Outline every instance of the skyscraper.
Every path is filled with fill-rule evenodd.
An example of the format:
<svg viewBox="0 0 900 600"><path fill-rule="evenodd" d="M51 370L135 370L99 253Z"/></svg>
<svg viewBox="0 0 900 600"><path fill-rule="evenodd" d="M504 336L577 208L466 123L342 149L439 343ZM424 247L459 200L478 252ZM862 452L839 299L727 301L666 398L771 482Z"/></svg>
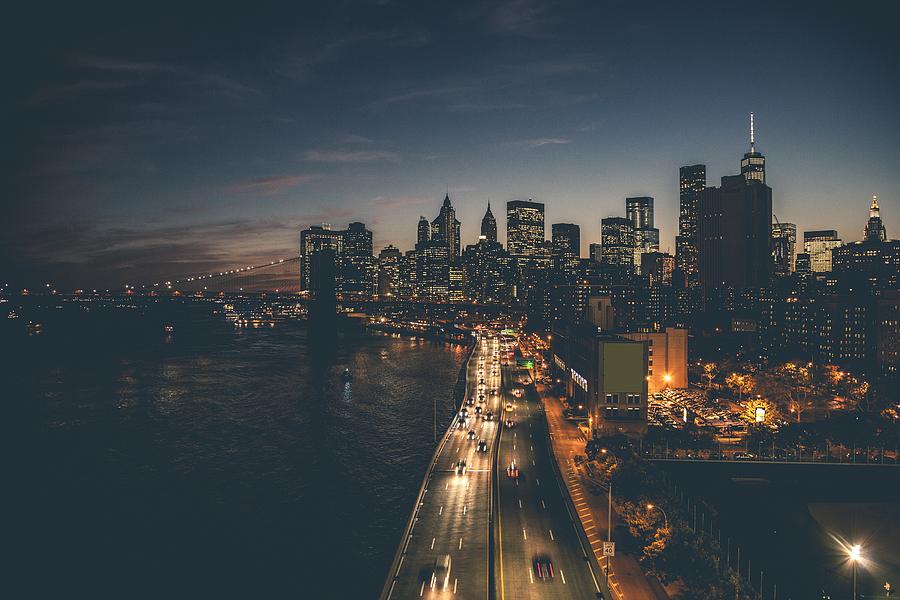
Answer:
<svg viewBox="0 0 900 600"><path fill-rule="evenodd" d="M654 199L650 197L628 197L626 201L626 217L632 222L635 237L634 260L635 272L640 274L641 254L659 251L659 230L654 227Z"/></svg>
<svg viewBox="0 0 900 600"><path fill-rule="evenodd" d="M794 255L796 240L796 225L792 223L781 223L776 221L772 226L772 251L774 274L780 276L788 275L794 272Z"/></svg>
<svg viewBox="0 0 900 600"><path fill-rule="evenodd" d="M697 234L698 208L698 195L706 188L706 166L701 164L680 167L680 196L679 233L676 239L676 264L682 271L688 285L692 286L697 284L699 271L698 262L699 251Z"/></svg>
<svg viewBox="0 0 900 600"><path fill-rule="evenodd" d="M810 272L819 273L831 272L832 268L832 250L843 243L835 230L804 231L804 252L809 255Z"/></svg>
<svg viewBox="0 0 900 600"><path fill-rule="evenodd" d="M597 262L602 262L602 243L590 243L589 248L589 258Z"/></svg>
<svg viewBox="0 0 900 600"><path fill-rule="evenodd" d="M527 258L541 255L545 237L544 204L530 200L526 201L517 200L507 202L507 250L513 256L519 258Z"/></svg>
<svg viewBox="0 0 900 600"><path fill-rule="evenodd" d="M769 285L771 274L772 189L764 183L758 181L749 186L742 174L722 177L720 187L707 188L699 195L698 210L699 214L698 225L700 281L706 291L728 288L761 288Z"/></svg>
<svg viewBox="0 0 900 600"><path fill-rule="evenodd" d="M377 270L373 254L373 234L360 222L352 222L343 233L343 250L339 258L339 269L338 292L346 294L373 295L376 291Z"/></svg>
<svg viewBox="0 0 900 600"><path fill-rule="evenodd" d="M765 157L755 149L754 113L750 113L750 151L746 153L741 161L741 174L747 184L758 183L766 184L765 169Z"/></svg>
<svg viewBox="0 0 900 600"><path fill-rule="evenodd" d="M337 260L343 250L343 231L332 231L330 224L314 225L300 232L300 291L312 290L311 272L312 272L311 258L313 254L321 250L328 249L332 250L331 260ZM334 272L334 264L330 270ZM335 277L332 272L331 278Z"/></svg>
<svg viewBox="0 0 900 600"><path fill-rule="evenodd" d="M449 197L448 193L444 200L438 216L431 224L431 240L443 242L448 245L448 255L451 262L457 262L461 251L460 244L460 223L455 216L455 210L452 206Z"/></svg>
<svg viewBox="0 0 900 600"><path fill-rule="evenodd" d="M384 297L394 297L399 295L400 281L401 263L403 256L399 249L390 244L381 250L378 257L378 295Z"/></svg>
<svg viewBox="0 0 900 600"><path fill-rule="evenodd" d="M431 238L431 226L428 220L424 216L420 216L417 228L417 244L429 241Z"/></svg>
<svg viewBox="0 0 900 600"><path fill-rule="evenodd" d="M631 219L623 217L609 217L601 219L602 264L620 269L622 274L629 274L634 272L635 240L634 228Z"/></svg>
<svg viewBox="0 0 900 600"><path fill-rule="evenodd" d="M552 257L554 268L566 274L574 275L576 265L580 256L580 228L578 225L569 223L556 223L551 225L552 249Z"/></svg>
<svg viewBox="0 0 900 600"><path fill-rule="evenodd" d="M873 195L869 213L869 219L865 228L865 239L879 241L883 242L887 241L886 229L880 216L880 212L877 197Z"/></svg>
<svg viewBox="0 0 900 600"><path fill-rule="evenodd" d="M481 222L481 227L480 234L488 241L493 242L497 242L497 223L490 206L490 202L488 202L487 209L485 214Z"/></svg>

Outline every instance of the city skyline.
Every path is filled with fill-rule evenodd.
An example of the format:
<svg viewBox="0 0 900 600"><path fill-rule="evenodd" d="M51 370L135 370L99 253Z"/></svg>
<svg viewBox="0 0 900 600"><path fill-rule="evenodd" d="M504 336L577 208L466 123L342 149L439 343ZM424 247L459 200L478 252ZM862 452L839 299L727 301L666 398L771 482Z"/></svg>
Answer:
<svg viewBox="0 0 900 600"><path fill-rule="evenodd" d="M113 287L127 281L211 271L293 255L297 232L313 223L362 221L375 233L375 248L413 246L415 216L432 214L448 187L461 225L462 247L476 240L486 203L532 198L546 205L546 221L580 224L583 255L600 237L600 219L621 214L625 197L653 196L661 250L674 253L678 218L678 168L686 164L705 163L709 183L739 171L741 156L749 150L747 114L755 112L757 148L766 156L775 216L803 231L833 229L846 241L862 237L855 214L878 194L888 232L900 230L900 176L892 164L900 120L897 114L896 45L875 2L847 16L839 5L816 5L817 19L810 23L803 7L757 6L778 16L763 27L730 19L732 8L702 4L688 16L663 5L648 19L631 7L575 4L559 7L518 0L487 9L471 5L446 13L400 6L362 7L354 11L316 7L318 32L304 30L304 10L288 13L276 24L264 10L250 20L235 19L187 33L157 18L121 25L117 15L72 14L73 27L14 72L13 129L7 166L14 169L7 213L12 230L0 248L10 280ZM590 15L623 24L600 39L581 23ZM758 61L735 70L751 36ZM704 39L676 35L681 27L707 31ZM110 22L121 27L120 34L105 31ZM793 38L803 30L802 50ZM626 43L639 33L643 44Z"/></svg>

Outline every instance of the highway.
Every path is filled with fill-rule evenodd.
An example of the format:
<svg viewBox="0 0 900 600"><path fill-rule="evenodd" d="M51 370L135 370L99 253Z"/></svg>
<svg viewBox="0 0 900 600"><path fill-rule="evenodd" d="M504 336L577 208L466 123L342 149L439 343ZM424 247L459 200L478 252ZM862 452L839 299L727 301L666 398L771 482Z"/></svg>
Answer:
<svg viewBox="0 0 900 600"><path fill-rule="evenodd" d="M566 508L554 466L547 426L540 400L533 387L520 382L520 378L528 379L527 372L516 367L513 358L512 365L503 367L503 403L512 405L512 411L504 411L504 420L511 418L514 424L501 430L497 460L497 500L499 515L496 531L497 542L496 571L496 597L500 600L517 600L525 598L599 598L598 575L592 569L592 564L576 531L577 526ZM549 557L553 568L553 578L540 579L535 569L535 559ZM519 469L518 477L510 477L506 471L513 461ZM511 391L518 388L524 392L519 399Z"/></svg>
<svg viewBox="0 0 900 600"><path fill-rule="evenodd" d="M461 419L458 413L438 448L432 465L425 477L423 490L411 516L411 529L405 533L381 596L382 599L431 598L487 598L490 594L489 558L490 536L491 483L493 458L498 433L499 397L491 394L492 389L500 389L500 370L492 368L493 353L499 342L483 339L478 341L467 366L467 390L464 405L470 415L466 424L458 429ZM450 555L451 563L446 589L442 589L441 580L432 587L432 577L436 561ZM457 473L456 466L460 460L465 461L465 473ZM485 441L485 452L476 451L481 440ZM486 418L488 409L495 415L491 421ZM474 414L480 406L483 415ZM478 402L483 392L483 403Z"/></svg>

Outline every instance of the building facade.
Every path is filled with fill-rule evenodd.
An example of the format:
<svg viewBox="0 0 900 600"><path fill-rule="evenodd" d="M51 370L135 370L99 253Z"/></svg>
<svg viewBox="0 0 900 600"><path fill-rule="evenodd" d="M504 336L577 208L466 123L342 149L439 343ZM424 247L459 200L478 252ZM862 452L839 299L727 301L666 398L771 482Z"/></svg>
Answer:
<svg viewBox="0 0 900 600"><path fill-rule="evenodd" d="M515 200L507 202L507 250L512 256L526 260L543 254L545 235L544 204L532 201Z"/></svg>

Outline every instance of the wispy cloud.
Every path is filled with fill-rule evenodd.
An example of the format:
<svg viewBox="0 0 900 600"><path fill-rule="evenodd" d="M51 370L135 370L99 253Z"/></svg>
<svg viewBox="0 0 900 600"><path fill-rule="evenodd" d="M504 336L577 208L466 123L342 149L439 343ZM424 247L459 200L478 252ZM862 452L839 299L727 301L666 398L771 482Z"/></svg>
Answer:
<svg viewBox="0 0 900 600"><path fill-rule="evenodd" d="M491 6L491 11L488 15L487 24L490 31L498 34L519 36L533 38L539 38L547 36L547 28L551 21L548 15L548 4L539 0L509 0Z"/></svg>
<svg viewBox="0 0 900 600"><path fill-rule="evenodd" d="M531 148L536 148L548 145L562 145L571 143L573 141L569 138L555 137L548 137L544 138L537 138L525 140L518 142L514 142L514 144Z"/></svg>
<svg viewBox="0 0 900 600"><path fill-rule="evenodd" d="M88 55L82 55L77 57L73 60L73 64L79 67L88 69L119 72L136 73L173 72L183 71L183 69L174 65L149 61L139 61L98 56Z"/></svg>
<svg viewBox="0 0 900 600"><path fill-rule="evenodd" d="M372 199L370 202L379 206L379 208L402 208L420 206L434 202L434 198L410 196L392 197L379 196Z"/></svg>
<svg viewBox="0 0 900 600"><path fill-rule="evenodd" d="M312 162L333 163L359 163L384 161L391 162L399 162L400 158L399 155L393 152L382 150L311 150L303 153L303 160Z"/></svg>
<svg viewBox="0 0 900 600"><path fill-rule="evenodd" d="M318 177L313 174L296 174L294 175L288 175L274 176L259 178L248 181L240 182L229 185L227 189L234 193L261 193L267 195L277 194L304 184Z"/></svg>

